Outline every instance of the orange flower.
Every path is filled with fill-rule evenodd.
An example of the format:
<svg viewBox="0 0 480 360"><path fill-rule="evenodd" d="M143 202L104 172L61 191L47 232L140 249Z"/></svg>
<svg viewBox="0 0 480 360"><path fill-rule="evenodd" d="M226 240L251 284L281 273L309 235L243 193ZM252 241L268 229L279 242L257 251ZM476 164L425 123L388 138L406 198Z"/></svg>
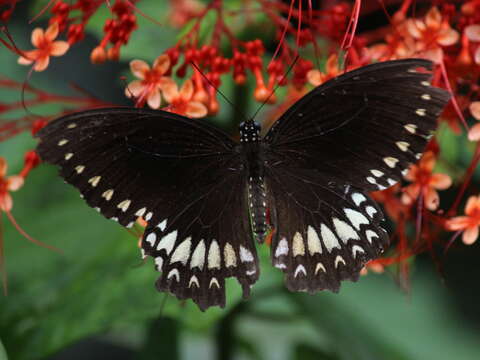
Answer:
<svg viewBox="0 0 480 360"><path fill-rule="evenodd" d="M441 14L437 7L432 7L425 16L424 20L414 19L408 19L406 23L408 32L413 38L417 40L416 45L416 50L426 57L437 63L441 62L443 58L443 53L442 46L450 46L456 43L459 39L459 33L451 28L447 21L443 19Z"/></svg>
<svg viewBox="0 0 480 360"><path fill-rule="evenodd" d="M307 78L310 84L314 86L318 86L323 83L330 79L335 77L341 74L338 64L338 56L335 54L331 54L327 60L326 65L326 72L322 73L321 71L316 69L310 70L307 74Z"/></svg>
<svg viewBox="0 0 480 360"><path fill-rule="evenodd" d="M472 127L471 128L468 133L468 137L470 141L476 141L480 140L480 123L476 124ZM472 115L475 119L480 121L480 101L474 101L469 105L469 109Z"/></svg>
<svg viewBox="0 0 480 360"><path fill-rule="evenodd" d="M34 70L39 72L45 70L49 64L50 56L60 56L65 54L69 48L68 42L64 41L54 41L58 35L59 31L58 23L55 22L49 26L45 32L40 28L35 28L32 33L31 38L31 42L37 49L24 52L26 56L18 58L18 63L24 65L29 65L35 63L33 67Z"/></svg>
<svg viewBox="0 0 480 360"><path fill-rule="evenodd" d="M176 82L170 79L163 84L162 89L164 97L169 104L168 110L180 114L193 118L200 118L206 116L208 112L207 107L203 103L193 100L194 90L193 82L189 79L185 81L179 92Z"/></svg>
<svg viewBox="0 0 480 360"><path fill-rule="evenodd" d="M475 42L479 42L480 44L480 24L473 24L475 25L470 25L465 28L465 35L470 41ZM474 61L478 64L480 65L480 46L478 46L474 54Z"/></svg>
<svg viewBox="0 0 480 360"><path fill-rule="evenodd" d="M478 196L472 196L469 198L465 207L465 212L466 216L461 216L455 217L451 219L446 221L446 226L448 230L456 231L461 230L463 231L462 240L466 245L470 245L474 243L478 237L479 233L480 217L480 195Z"/></svg>
<svg viewBox="0 0 480 360"><path fill-rule="evenodd" d="M408 206L420 196L423 197L427 209L432 210L437 210L439 203L439 196L436 190L444 190L451 186L452 182L451 178L448 175L439 173L434 174L432 173L435 163L435 155L431 152L426 152L420 161L417 165L412 165L408 173L405 178L413 183L404 188L404 192L402 196L402 202Z"/></svg>
<svg viewBox="0 0 480 360"><path fill-rule="evenodd" d="M160 92L162 84L168 78L163 75L169 70L171 64L169 56L165 54L158 56L154 62L152 69L144 60L132 60L130 63L130 69L134 76L141 80L135 80L129 83L125 91L126 96L130 98L132 96L138 99L136 104L144 104L145 100L150 108L157 109L161 106L161 97Z"/></svg>
<svg viewBox="0 0 480 360"><path fill-rule="evenodd" d="M15 191L19 189L23 185L24 181L23 177L16 175L8 177L5 177L7 170L7 165L6 160L2 157L0 157L0 210L3 211L9 212L13 206L13 202L11 197L8 191Z"/></svg>

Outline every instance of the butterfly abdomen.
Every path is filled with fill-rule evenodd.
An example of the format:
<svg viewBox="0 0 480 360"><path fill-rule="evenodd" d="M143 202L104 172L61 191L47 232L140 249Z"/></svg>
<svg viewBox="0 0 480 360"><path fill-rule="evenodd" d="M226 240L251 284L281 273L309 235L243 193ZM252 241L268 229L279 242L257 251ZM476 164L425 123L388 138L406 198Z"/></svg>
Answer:
<svg viewBox="0 0 480 360"><path fill-rule="evenodd" d="M248 183L248 197L249 211L252 224L252 228L256 238L258 242L262 243L264 240L267 232L266 211L267 207L266 198L266 194L263 176L257 175L259 176L250 176Z"/></svg>

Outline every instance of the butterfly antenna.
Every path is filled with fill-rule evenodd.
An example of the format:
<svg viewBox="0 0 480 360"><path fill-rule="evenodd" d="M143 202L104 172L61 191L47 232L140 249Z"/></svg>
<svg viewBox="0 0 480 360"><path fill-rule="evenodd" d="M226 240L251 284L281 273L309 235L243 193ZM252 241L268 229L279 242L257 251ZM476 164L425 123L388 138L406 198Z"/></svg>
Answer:
<svg viewBox="0 0 480 360"><path fill-rule="evenodd" d="M265 105L275 93L278 88L283 81L284 81L291 71L296 63L299 57L298 53L295 57L295 58L291 64L289 66L286 73L285 73L281 79L276 85L267 98L258 108L251 118L253 120L256 116Z"/></svg>
<svg viewBox="0 0 480 360"><path fill-rule="evenodd" d="M225 96L213 83L200 69L195 62L191 62L192 65L201 75L207 82L207 83L215 89L217 93L219 93L224 100L238 113L242 115L242 116L245 120L249 120L248 119L245 113L239 109L236 105Z"/></svg>

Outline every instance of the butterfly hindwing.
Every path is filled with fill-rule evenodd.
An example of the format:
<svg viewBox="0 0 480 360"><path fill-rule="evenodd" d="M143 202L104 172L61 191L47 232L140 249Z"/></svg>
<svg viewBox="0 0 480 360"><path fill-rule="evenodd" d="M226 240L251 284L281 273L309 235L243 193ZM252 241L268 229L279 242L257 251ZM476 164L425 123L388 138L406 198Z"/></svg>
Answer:
<svg viewBox="0 0 480 360"><path fill-rule="evenodd" d="M416 59L406 59L373 64L354 70L324 83L303 97L281 116L266 135L265 140L270 146L271 150L281 154L283 163L330 173L347 183L369 191L382 190L398 182L410 165L417 160L423 151L430 136L436 125L436 120L449 98L448 92L430 85L432 63L426 60Z"/></svg>
<svg viewBox="0 0 480 360"><path fill-rule="evenodd" d="M298 169L287 169L279 167L270 167L267 186L271 195L270 202L274 204L276 210L272 219L275 235L272 240L271 254L273 265L285 272L286 285L290 290L314 292L326 289L338 292L341 280L357 281L359 272L367 261L377 258L388 245L388 237L384 229L380 226L383 216L377 205L360 189L340 182L314 170Z"/></svg>
<svg viewBox="0 0 480 360"><path fill-rule="evenodd" d="M179 197L179 207L172 212L173 216L162 220L156 225L152 222L146 230L141 245L146 254L154 257L157 270L163 272L156 285L160 291L168 291L181 299L192 298L202 310L214 305L225 306L225 278L233 276L237 278L242 287L244 297L248 297L251 285L258 279L259 273L258 260L250 229L249 221L246 215L246 179L233 170L228 173L221 172L211 175L215 185L208 190ZM233 164L224 164L233 169Z"/></svg>

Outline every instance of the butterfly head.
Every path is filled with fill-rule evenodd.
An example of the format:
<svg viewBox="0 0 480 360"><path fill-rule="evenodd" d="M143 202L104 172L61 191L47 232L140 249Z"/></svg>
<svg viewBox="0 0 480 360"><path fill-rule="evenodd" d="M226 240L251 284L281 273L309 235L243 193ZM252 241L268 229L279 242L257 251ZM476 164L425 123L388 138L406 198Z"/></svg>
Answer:
<svg viewBox="0 0 480 360"><path fill-rule="evenodd" d="M243 122L239 125L240 137L240 141L243 143L253 142L257 142L260 141L260 134L261 128L260 124L252 120L247 121Z"/></svg>

